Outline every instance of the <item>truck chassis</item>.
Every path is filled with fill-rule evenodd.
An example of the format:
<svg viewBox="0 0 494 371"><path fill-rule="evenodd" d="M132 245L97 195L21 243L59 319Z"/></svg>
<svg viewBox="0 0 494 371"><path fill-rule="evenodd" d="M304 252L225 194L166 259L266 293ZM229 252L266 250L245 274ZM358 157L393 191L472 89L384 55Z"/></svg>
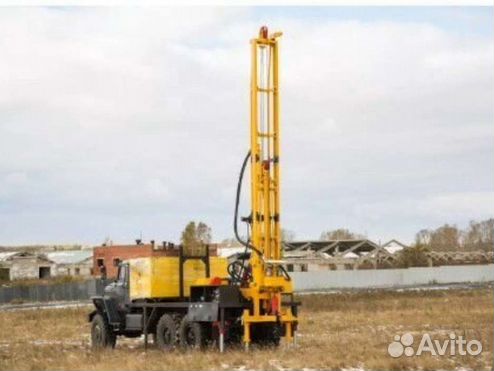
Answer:
<svg viewBox="0 0 494 371"><path fill-rule="evenodd" d="M136 337L144 336L144 348L148 347L150 334L160 349L170 350L176 347L191 348L202 348L216 343L222 352L225 344L240 344L243 336L242 316L245 310L252 311L253 307L251 302L244 298L239 286L230 284L223 279L216 277L210 278L209 259L209 246L205 248L206 254L202 256L186 256L181 245L179 251L179 286L180 297L169 299L149 299L129 300L129 263L121 263L119 267L118 279L106 287L104 295L91 297L95 308L88 316L91 323L91 340L94 348L115 347L117 336ZM257 323L251 330L251 342L260 345L279 345L281 336L285 336L285 328L279 322ZM195 285L190 287L190 297L184 297L184 288L183 265L189 259L198 259L205 263L206 278L210 279L209 285ZM283 301L280 305L292 307L292 312L296 316L298 303L293 300L293 295L289 294L288 301Z"/></svg>

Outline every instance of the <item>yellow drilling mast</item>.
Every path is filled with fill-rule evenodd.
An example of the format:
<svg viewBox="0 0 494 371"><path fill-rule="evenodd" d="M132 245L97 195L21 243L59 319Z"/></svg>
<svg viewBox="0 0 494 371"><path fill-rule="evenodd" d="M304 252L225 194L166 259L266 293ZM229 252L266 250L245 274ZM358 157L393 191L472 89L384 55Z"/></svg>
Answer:
<svg viewBox="0 0 494 371"><path fill-rule="evenodd" d="M243 310L243 341L247 348L251 340L251 326L278 324L287 341L293 340L297 322L295 305L285 305L287 299L293 304L293 286L289 276L282 265L281 256L280 199L280 166L279 73L279 42L282 32L268 33L267 27L262 27L257 38L251 40L251 106L250 115L251 143L250 147L251 192L251 215L248 219L251 226L251 239L249 243L251 251L250 259L251 281L241 289L243 296L252 302L252 308Z"/></svg>

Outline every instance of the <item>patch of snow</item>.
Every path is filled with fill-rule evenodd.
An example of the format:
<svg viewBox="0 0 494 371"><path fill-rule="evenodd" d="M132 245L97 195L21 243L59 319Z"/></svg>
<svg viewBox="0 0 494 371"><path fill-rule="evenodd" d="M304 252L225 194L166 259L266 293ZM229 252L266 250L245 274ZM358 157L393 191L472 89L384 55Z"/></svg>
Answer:
<svg viewBox="0 0 494 371"><path fill-rule="evenodd" d="M227 258L233 255L237 254L242 253L245 251L245 247L241 246L239 247L222 247L218 248L218 256Z"/></svg>

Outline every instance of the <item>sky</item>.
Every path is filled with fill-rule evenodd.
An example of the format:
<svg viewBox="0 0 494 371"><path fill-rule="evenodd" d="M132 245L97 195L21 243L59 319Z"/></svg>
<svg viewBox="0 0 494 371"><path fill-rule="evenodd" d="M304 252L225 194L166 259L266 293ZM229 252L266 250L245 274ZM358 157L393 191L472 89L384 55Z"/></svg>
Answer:
<svg viewBox="0 0 494 371"><path fill-rule="evenodd" d="M294 232L296 239L318 239L322 231L343 227L366 235L379 243L394 238L410 243L419 229L436 228L445 223L466 227L469 221L494 217L494 14L492 7L316 7L223 7L191 8L32 7L0 9L0 245L81 243L99 244L108 237L116 243L127 243L142 235L144 240L177 241L188 220L204 221L211 226L215 242L233 236L232 225L236 184L241 163L249 147L249 41L263 24L285 33L281 41L281 226ZM249 214L248 186L245 182L241 214Z"/></svg>

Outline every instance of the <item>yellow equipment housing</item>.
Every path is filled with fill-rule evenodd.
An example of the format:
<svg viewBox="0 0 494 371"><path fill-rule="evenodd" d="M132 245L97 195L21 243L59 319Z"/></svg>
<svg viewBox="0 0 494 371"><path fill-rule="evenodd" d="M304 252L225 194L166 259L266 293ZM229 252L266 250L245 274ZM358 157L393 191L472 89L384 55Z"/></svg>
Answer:
<svg viewBox="0 0 494 371"><path fill-rule="evenodd" d="M180 296L179 267L179 257L147 257L143 258L129 259L129 294L131 300L140 299L169 298L177 298ZM190 286L196 283L206 275L206 269L204 263L198 260L188 260L184 262L184 276L183 285L185 298L190 295ZM227 269L227 259L219 257L209 257L210 277L216 277L223 278L228 276Z"/></svg>

